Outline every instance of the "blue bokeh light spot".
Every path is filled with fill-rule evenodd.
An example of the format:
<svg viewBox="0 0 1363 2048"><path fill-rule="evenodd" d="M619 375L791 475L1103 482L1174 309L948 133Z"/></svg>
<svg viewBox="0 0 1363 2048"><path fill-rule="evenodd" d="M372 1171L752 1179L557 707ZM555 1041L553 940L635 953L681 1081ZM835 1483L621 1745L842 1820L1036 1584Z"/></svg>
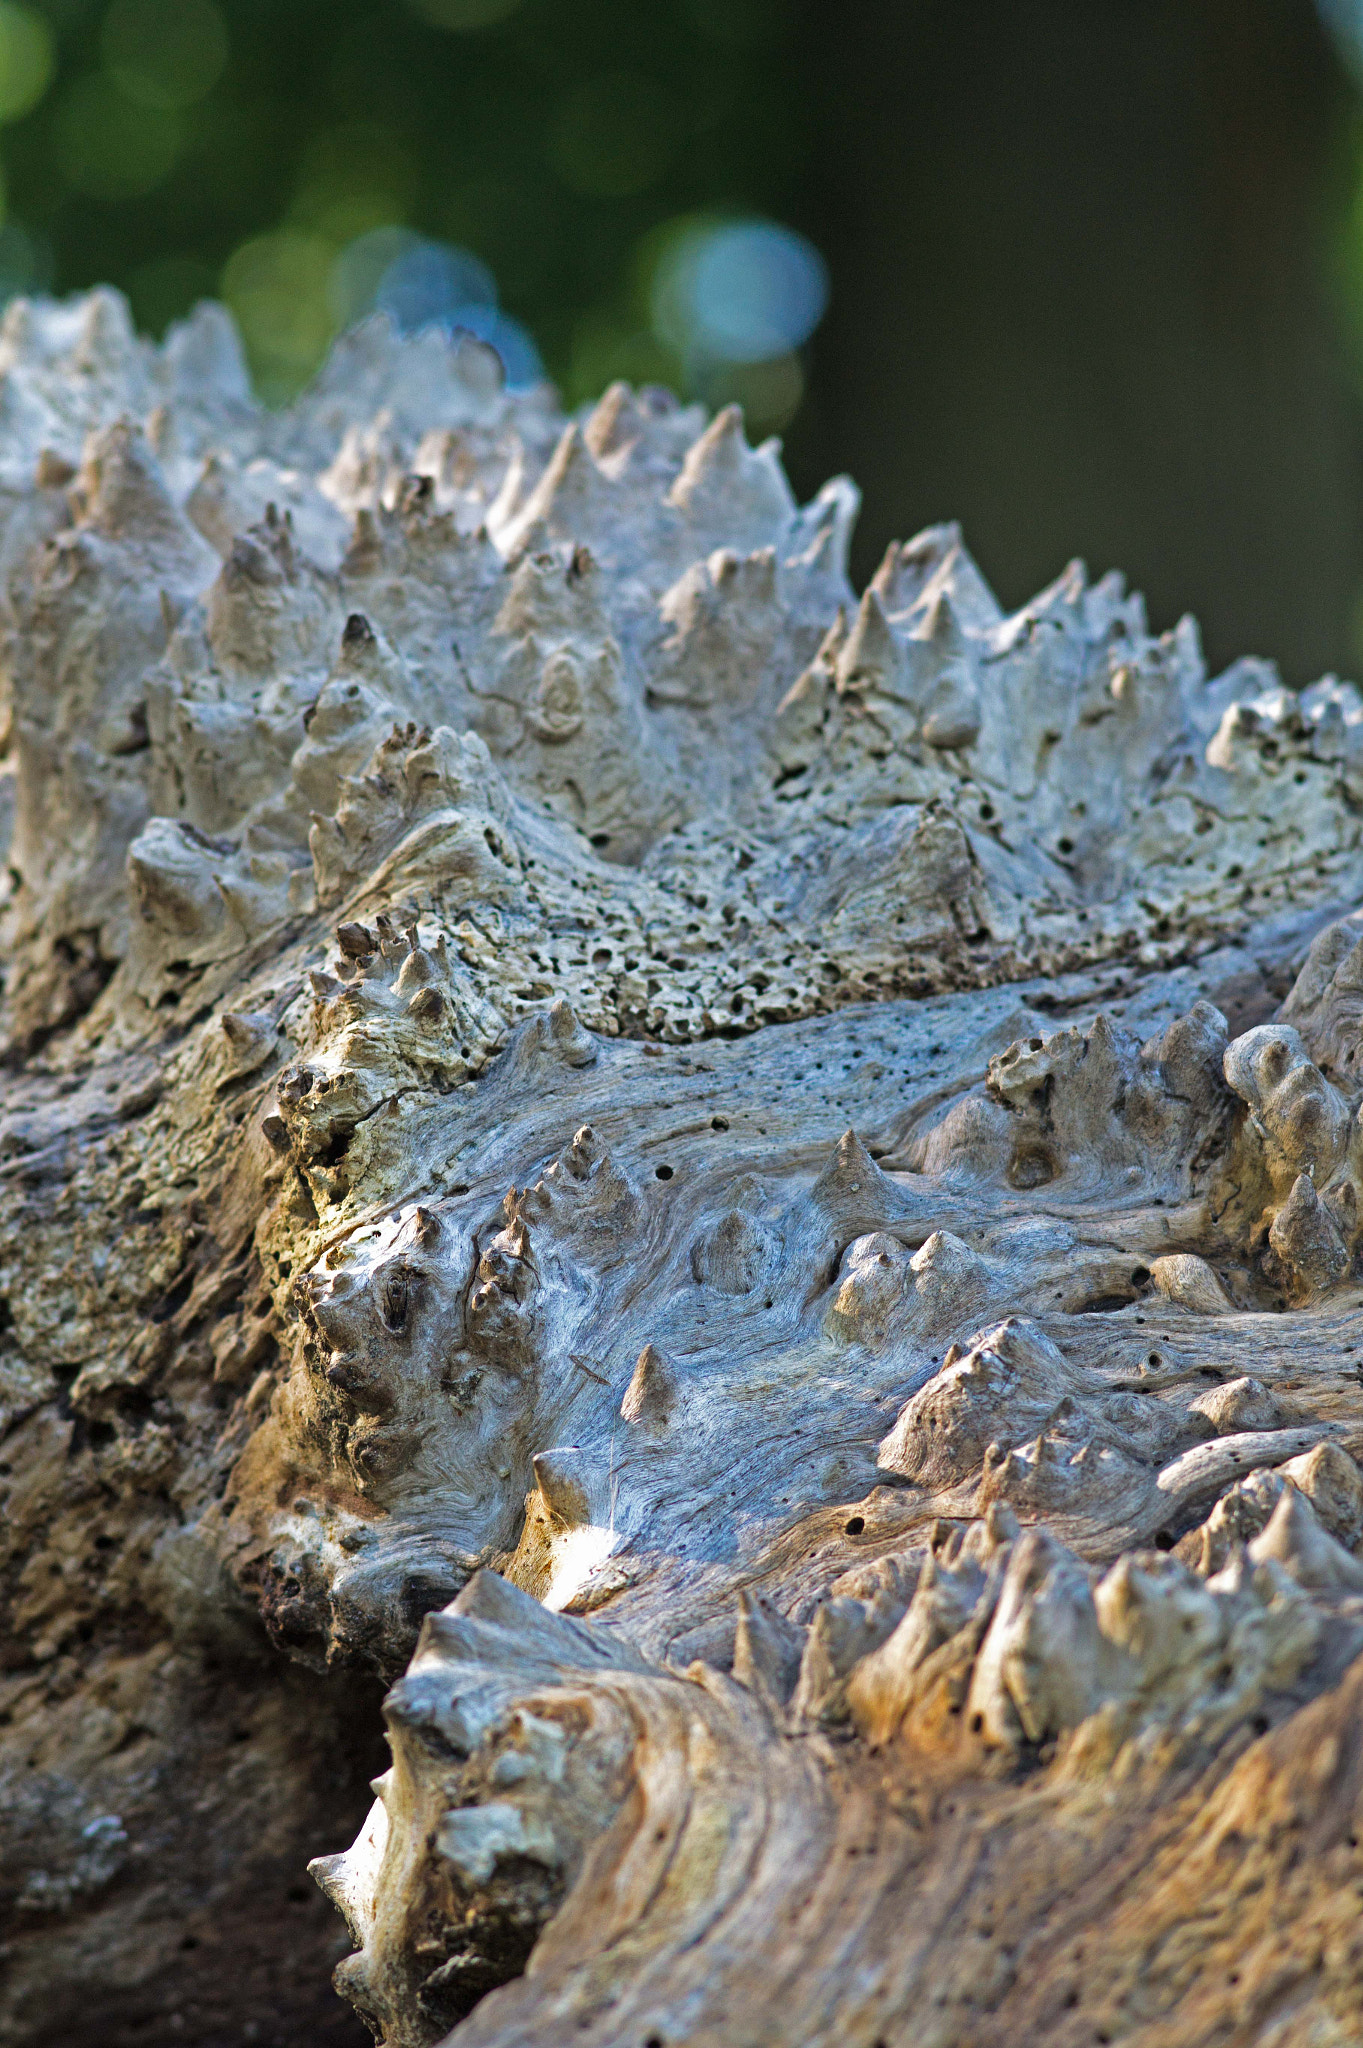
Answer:
<svg viewBox="0 0 1363 2048"><path fill-rule="evenodd" d="M800 233L774 222L750 219L694 228L678 240L660 263L653 290L653 321L656 333L685 359L752 363L765 362L799 348L815 330L827 306L828 271L817 249Z"/></svg>
<svg viewBox="0 0 1363 2048"><path fill-rule="evenodd" d="M428 240L415 240L390 262L380 278L375 299L376 309L387 312L402 332L416 332L428 326L450 327L466 307L497 308L496 283L489 268L468 250Z"/></svg>
<svg viewBox="0 0 1363 2048"><path fill-rule="evenodd" d="M400 332L411 335L433 327L448 333L467 331L494 348L502 360L508 386L521 389L543 380L543 365L534 341L522 324L499 308L496 281L489 267L467 249L416 234L410 229L393 227L369 231L341 253L332 283L337 313L346 324L373 310L388 314Z"/></svg>

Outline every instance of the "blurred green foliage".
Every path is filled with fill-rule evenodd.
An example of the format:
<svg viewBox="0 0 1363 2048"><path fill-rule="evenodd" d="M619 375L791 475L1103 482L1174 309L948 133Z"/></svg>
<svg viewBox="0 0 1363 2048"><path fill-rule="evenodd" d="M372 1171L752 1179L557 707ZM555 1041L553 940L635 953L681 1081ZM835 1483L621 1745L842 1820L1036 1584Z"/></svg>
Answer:
<svg viewBox="0 0 1363 2048"><path fill-rule="evenodd" d="M222 291L239 316L260 388L281 399L305 382L349 309L336 281L336 256L366 231L399 224L469 249L491 268L505 309L528 327L551 374L577 399L615 375L680 380L681 367L649 325L650 276L672 234L698 213L782 213L809 143L790 0L347 0L1 0L0 110L8 224L0 237L0 289L79 286L105 278L127 290L140 325L156 333L201 295Z"/></svg>

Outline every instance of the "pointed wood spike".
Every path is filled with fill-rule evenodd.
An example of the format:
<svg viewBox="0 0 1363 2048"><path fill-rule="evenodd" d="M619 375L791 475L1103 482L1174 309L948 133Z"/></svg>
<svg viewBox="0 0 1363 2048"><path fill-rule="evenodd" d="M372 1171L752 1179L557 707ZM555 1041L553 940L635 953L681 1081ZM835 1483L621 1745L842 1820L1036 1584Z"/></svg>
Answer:
<svg viewBox="0 0 1363 2048"><path fill-rule="evenodd" d="M664 1425L669 1421L679 1396L679 1386L674 1370L662 1353L650 1341L640 1354L620 1408L621 1417L630 1422Z"/></svg>
<svg viewBox="0 0 1363 2048"><path fill-rule="evenodd" d="M586 1454L575 1445L546 1450L535 1455L532 1460L537 1489L545 1508L552 1519L565 1527L584 1527L592 1524L593 1516L587 1481L589 1468Z"/></svg>
<svg viewBox="0 0 1363 2048"><path fill-rule="evenodd" d="M687 452L681 470L668 494L668 503L694 523L716 522L733 545L740 545L736 527L741 530L744 551L771 538L792 518L796 506L778 459L779 443L768 442L756 449L748 448L741 410L736 404L722 409Z"/></svg>
<svg viewBox="0 0 1363 2048"><path fill-rule="evenodd" d="M869 585L863 595L856 619L839 655L837 673L837 686L840 694L890 686L898 679L904 664L904 655L899 641L887 617L878 592Z"/></svg>
<svg viewBox="0 0 1363 2048"><path fill-rule="evenodd" d="M914 627L914 638L929 644L941 655L961 653L965 645L964 632L949 593L944 587L934 593Z"/></svg>
<svg viewBox="0 0 1363 2048"><path fill-rule="evenodd" d="M884 1210L887 1215L900 1214L904 1205L899 1189L874 1161L856 1131L849 1128L839 1140L811 1192L811 1199L825 1207L844 1208L850 1204L860 1213Z"/></svg>
<svg viewBox="0 0 1363 2048"><path fill-rule="evenodd" d="M545 1018L548 1040L558 1055L569 1067L580 1068L594 1064L599 1056L596 1042L581 1024L568 1000L560 995L550 1005Z"/></svg>
<svg viewBox="0 0 1363 2048"><path fill-rule="evenodd" d="M424 1023L434 1023L439 1021L443 1014L445 1005L444 997L438 988L428 986L419 989L412 997L408 1004L408 1013Z"/></svg>
<svg viewBox="0 0 1363 2048"><path fill-rule="evenodd" d="M564 430L547 467L515 521L514 537L516 546L533 550L537 533L551 540L577 541L585 533L598 533L610 519L612 484L596 462L577 423L570 423Z"/></svg>
<svg viewBox="0 0 1363 2048"><path fill-rule="evenodd" d="M1278 1563L1303 1587L1320 1591L1357 1593L1363 1591L1363 1564L1325 1530L1307 1498L1295 1485L1287 1485L1267 1525L1249 1544L1249 1556L1257 1563L1271 1559Z"/></svg>
<svg viewBox="0 0 1363 2048"><path fill-rule="evenodd" d="M807 1631L781 1614L769 1600L747 1588L739 1593L739 1614L733 1664L733 1677L774 1710L783 1710L793 1694L798 1679Z"/></svg>
<svg viewBox="0 0 1363 2048"><path fill-rule="evenodd" d="M617 380L607 388L589 416L584 429L584 439L592 455L599 460L629 443L629 428L634 427L634 439L638 438L639 424L633 395L627 383Z"/></svg>

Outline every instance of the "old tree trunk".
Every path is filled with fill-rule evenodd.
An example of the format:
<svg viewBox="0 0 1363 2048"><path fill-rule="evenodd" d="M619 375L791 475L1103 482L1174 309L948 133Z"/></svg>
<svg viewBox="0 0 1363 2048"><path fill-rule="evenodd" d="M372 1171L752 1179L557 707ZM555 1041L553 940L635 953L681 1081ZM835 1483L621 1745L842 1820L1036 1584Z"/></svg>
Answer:
<svg viewBox="0 0 1363 2048"><path fill-rule="evenodd" d="M839 479L798 509L772 443L623 386L568 424L548 392L510 393L478 343L361 327L289 413L254 405L227 316L208 306L154 350L105 292L65 306L12 305L0 332L0 519L10 841L0 1095L0 1449L7 1623L0 1675L4 2046L352 2041L355 2009L394 2048L460 2043L998 2048L1357 2047L1363 2022L1363 1217L1363 698L1332 678L1297 696L1254 661L1209 681L1192 622L1151 638L1139 598L1077 566L1008 618L948 525L893 548L859 602L844 573L856 491Z"/></svg>

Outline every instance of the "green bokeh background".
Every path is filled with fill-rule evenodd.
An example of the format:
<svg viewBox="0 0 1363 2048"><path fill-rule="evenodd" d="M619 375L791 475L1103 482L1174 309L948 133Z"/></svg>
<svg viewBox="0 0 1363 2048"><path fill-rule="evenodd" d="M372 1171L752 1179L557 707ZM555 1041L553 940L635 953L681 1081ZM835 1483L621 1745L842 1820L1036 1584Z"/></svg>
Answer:
<svg viewBox="0 0 1363 2048"><path fill-rule="evenodd" d="M641 379L679 373L647 330L647 272L662 229L697 211L788 210L812 141L799 8L766 0L371 0L34 0L0 10L0 112L4 103L5 16L37 18L51 30L53 78L34 111L7 126L3 148L10 214L34 241L33 279L62 289L106 277L129 292L139 323L156 332L202 294L224 291L243 320L257 378L269 398L289 396L316 366L341 313L326 289L335 253L364 230L398 222L473 249L494 271L504 305L525 322L570 401L591 394L622 367Z"/></svg>
<svg viewBox="0 0 1363 2048"><path fill-rule="evenodd" d="M703 396L744 399L755 427L780 426L799 489L847 468L867 493L855 568L864 577L890 537L955 514L1004 600L1017 603L1081 551L1096 572L1118 563L1147 594L1156 626L1196 609L1214 662L1248 650L1275 657L1297 684L1328 668L1363 671L1363 136L1358 87L1311 0L861 0L849 9L803 0L20 0L0 0L0 292L118 283L153 333L204 293L225 294L241 318L260 389L279 401L307 379L336 327L335 254L366 229L401 223L474 250L573 405L617 375L685 384L688 372L650 329L649 280L668 243L698 217L754 213L799 229L823 252L832 278L829 315L795 364L710 374Z"/></svg>

